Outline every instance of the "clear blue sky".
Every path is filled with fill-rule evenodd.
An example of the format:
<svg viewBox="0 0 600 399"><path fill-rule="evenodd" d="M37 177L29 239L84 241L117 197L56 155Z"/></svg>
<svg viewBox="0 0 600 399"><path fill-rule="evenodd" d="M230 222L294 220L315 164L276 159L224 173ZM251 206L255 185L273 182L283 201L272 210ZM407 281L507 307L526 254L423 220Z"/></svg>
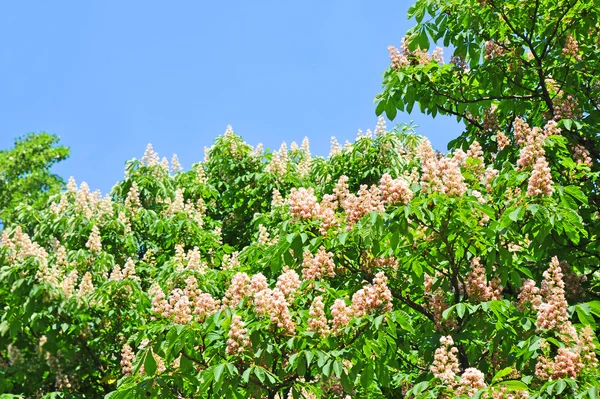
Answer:
<svg viewBox="0 0 600 399"><path fill-rule="evenodd" d="M72 156L53 170L65 178L74 177L106 192L123 176L124 162L134 157L141 158L147 143L151 142L162 157L177 153L185 169L203 158L203 149L230 124L251 145L261 142L267 147L278 147L281 142L301 141L305 135L309 137L313 154L327 155L332 134L341 142L355 137L357 129L373 129L376 123L373 98L381 90L381 75L389 63L387 45L398 43L412 23L405 18L411 0L381 1L206 1L38 1L18 0L0 4L0 148L11 147L14 138L29 132L45 131L59 135L62 143L71 147ZM420 126L418 132L430 138L436 148L441 149L462 130L453 119L438 117L434 120L415 111L412 115L399 114L394 122L415 122Z"/></svg>

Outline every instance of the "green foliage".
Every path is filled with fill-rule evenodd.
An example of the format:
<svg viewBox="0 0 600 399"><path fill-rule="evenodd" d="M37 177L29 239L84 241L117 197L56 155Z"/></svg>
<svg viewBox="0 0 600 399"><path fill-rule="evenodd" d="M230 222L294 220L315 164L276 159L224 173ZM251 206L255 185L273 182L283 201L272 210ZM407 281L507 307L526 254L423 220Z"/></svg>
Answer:
<svg viewBox="0 0 600 399"><path fill-rule="evenodd" d="M456 114L467 126L449 154L436 154L428 141L405 126L386 131L381 118L375 131L342 148L334 142L330 158L311 157L307 142L265 153L251 147L229 129L207 152L205 160L185 172L161 162L150 146L141 160L128 161L125 178L104 198L73 182L45 206L18 206L0 244L0 395L32 397L183 398L348 398L597 398L600 385L598 363L600 217L597 193L598 165L594 99L596 6L593 2L441 1L418 1L409 12L417 22L402 53L392 49L393 65L386 72L377 111L393 118L397 109L410 111L417 103L423 112ZM457 57L450 65L435 61L423 51L432 39L454 47ZM562 92L546 97L550 74Z"/></svg>
<svg viewBox="0 0 600 399"><path fill-rule="evenodd" d="M67 158L69 154L69 148L62 146L57 146L58 140L57 136L44 133L35 134L31 133L23 137L16 139L14 148L6 150L0 150L0 220L5 226L11 222L11 214L18 205L28 205L43 206L51 195L58 193L64 187L64 181L58 176L50 172L51 167L56 163Z"/></svg>

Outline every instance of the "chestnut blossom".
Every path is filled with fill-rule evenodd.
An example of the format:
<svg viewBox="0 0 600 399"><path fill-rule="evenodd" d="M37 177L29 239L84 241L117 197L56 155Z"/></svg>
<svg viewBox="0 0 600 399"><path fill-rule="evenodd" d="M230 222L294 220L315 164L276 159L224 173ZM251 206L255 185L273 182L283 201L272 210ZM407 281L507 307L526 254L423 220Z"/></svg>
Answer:
<svg viewBox="0 0 600 399"><path fill-rule="evenodd" d="M552 369L551 380L565 378L576 378L581 371L580 357L578 352L568 348L563 347L559 349L552 365Z"/></svg>
<svg viewBox="0 0 600 399"><path fill-rule="evenodd" d="M484 45L485 49L485 53L484 58L487 60L491 60L498 57L503 55L505 52L504 48L500 45L494 41L490 40L491 41L486 41Z"/></svg>
<svg viewBox="0 0 600 399"><path fill-rule="evenodd" d="M567 302L565 298L563 275L557 257L553 257L549 267L543 274L544 279L540 291L542 298L542 302L538 307L538 311L536 325L539 329L551 329L558 328L564 330L564 324L568 322Z"/></svg>
<svg viewBox="0 0 600 399"><path fill-rule="evenodd" d="M283 177L287 173L288 153L287 146L285 142L283 142L280 147L279 151L273 151L271 159L269 163L266 167L266 171L275 175L279 178Z"/></svg>
<svg viewBox="0 0 600 399"><path fill-rule="evenodd" d="M308 330L316 333L323 337L329 334L330 330L324 310L324 305L322 296L316 296L311 304L309 311Z"/></svg>
<svg viewBox="0 0 600 399"><path fill-rule="evenodd" d="M321 246L318 251L317 255L313 255L308 249L303 253L302 274L302 278L305 280L317 280L323 278L324 276L331 277L335 277L335 265L333 259L333 252L327 252L326 247Z"/></svg>
<svg viewBox="0 0 600 399"><path fill-rule="evenodd" d="M585 147L579 144L578 144L573 147L573 157L577 164L579 164L587 166L591 168L593 166L593 162L589 152Z"/></svg>
<svg viewBox="0 0 600 399"><path fill-rule="evenodd" d="M141 160L142 164L143 164L149 167L155 166L159 164L159 158L158 153L153 150L153 146L149 143L146 148L144 155Z"/></svg>
<svg viewBox="0 0 600 399"><path fill-rule="evenodd" d="M537 288L534 281L530 279L525 279L523 283L521 290L518 296L519 307L522 311L530 306L533 310L537 310L542 300L541 296L539 293L539 288Z"/></svg>
<svg viewBox="0 0 600 399"><path fill-rule="evenodd" d="M433 315L436 331L442 331L446 327L450 327L454 324L450 319L444 320L443 317L443 312L450 307L449 306L445 299L444 291L439 287L434 291L432 291L434 280L431 276L425 273L424 278L424 296L426 307Z"/></svg>
<svg viewBox="0 0 600 399"><path fill-rule="evenodd" d="M390 45L388 48L389 52L389 56L391 60L391 68L397 71L405 67L410 66L410 63L407 58L405 54L403 54L394 46Z"/></svg>
<svg viewBox="0 0 600 399"><path fill-rule="evenodd" d="M289 301L293 296L296 291L299 287L301 283L298 274L294 270L287 267L287 266L283 268L283 273L279 276L277 281L276 286L283 294L285 298Z"/></svg>
<svg viewBox="0 0 600 399"><path fill-rule="evenodd" d="M492 300L497 300L501 299L501 289L499 289L499 281L492 280L492 282L488 283L486 277L485 268L481 265L479 257L474 257L471 262L471 270L467 277L465 284L466 291L470 299L475 302L484 302Z"/></svg>
<svg viewBox="0 0 600 399"><path fill-rule="evenodd" d="M352 309L345 303L344 299L338 298L331 307L331 313L333 318L332 323L333 331L337 333L349 324L352 318Z"/></svg>
<svg viewBox="0 0 600 399"><path fill-rule="evenodd" d="M177 173L182 171L183 169L176 154L173 154L171 162L171 169L173 173Z"/></svg>
<svg viewBox="0 0 600 399"><path fill-rule="evenodd" d="M61 284L61 288L66 297L71 297L74 293L75 285L77 284L78 274L77 270L73 269L63 280Z"/></svg>
<svg viewBox="0 0 600 399"><path fill-rule="evenodd" d="M250 283L251 281L249 277L246 273L236 273L233 277L230 285L225 294L225 298L223 298L223 306L233 308L237 307L238 303L245 298L249 297L252 293Z"/></svg>
<svg viewBox="0 0 600 399"><path fill-rule="evenodd" d="M351 310L354 317L360 317L373 311L381 308L383 312L388 312L392 310L392 295L387 285L387 278L384 272L378 272L373 280L373 284L366 285L354 294L352 298Z"/></svg>
<svg viewBox="0 0 600 399"><path fill-rule="evenodd" d="M454 346L454 342L451 336L442 336L440 339L441 346L436 349L434 356L434 361L430 368L435 378L439 378L446 385L450 387L456 387L456 376L459 371L459 366L457 354L459 350Z"/></svg>
<svg viewBox="0 0 600 399"><path fill-rule="evenodd" d="M333 158L333 157L338 155L342 153L343 150L336 138L332 136L331 139L331 147L329 155L329 159Z"/></svg>
<svg viewBox="0 0 600 399"><path fill-rule="evenodd" d="M92 277L90 272L86 272L83 277L81 282L79 288L77 295L79 297L87 295L93 292L94 291L94 287L92 281Z"/></svg>
<svg viewBox="0 0 600 399"><path fill-rule="evenodd" d="M289 308L289 304L283 292L278 288L272 289L267 288L254 294L255 312L263 316L269 315L270 321L285 331L286 334L293 335L295 334L295 325L293 322Z"/></svg>
<svg viewBox="0 0 600 399"><path fill-rule="evenodd" d="M576 59L577 60L581 60L582 57L579 53L579 49L577 40L571 35L569 34L566 39L565 45L562 50L562 56L565 57L572 57Z"/></svg>
<svg viewBox="0 0 600 399"><path fill-rule="evenodd" d="M318 201L314 193L314 188L305 189L307 188L292 188L287 201L290 207L290 212L293 217L301 219L310 219L315 217L319 212L319 208Z"/></svg>
<svg viewBox="0 0 600 399"><path fill-rule="evenodd" d="M124 376L130 376L132 372L132 363L135 357L135 356L130 345L124 344L121 351L121 359L120 363L122 372Z"/></svg>
<svg viewBox="0 0 600 399"><path fill-rule="evenodd" d="M244 323L241 318L241 317L237 315L233 315L227 341L226 353L230 355L234 355L241 354L246 349L250 346L250 342L249 338L245 336L247 332L247 328L244 328Z"/></svg>
<svg viewBox="0 0 600 399"><path fill-rule="evenodd" d="M596 347L593 342L594 340L594 332L589 324L580 332L577 344L580 355L582 367L586 367L590 369L596 369L598 366L598 362L595 351Z"/></svg>
<svg viewBox="0 0 600 399"><path fill-rule="evenodd" d="M385 133L386 129L386 124L385 119L384 117L380 115L378 118L378 120L377 124L373 133L375 137L376 137Z"/></svg>
<svg viewBox="0 0 600 399"><path fill-rule="evenodd" d="M476 368L471 367L466 369L463 373L460 378L459 385L456 391L458 395L464 395L470 397L474 395L477 391L486 387L487 386L484 380L484 374Z"/></svg>
<svg viewBox="0 0 600 399"><path fill-rule="evenodd" d="M552 196L554 190L550 167L544 156L540 156L535 163L533 171L528 183L527 194L529 196Z"/></svg>
<svg viewBox="0 0 600 399"><path fill-rule="evenodd" d="M343 209L346 213L346 221L349 226L353 225L364 216L369 213L379 211L383 211L384 207L382 202L380 189L374 185L369 189L366 185L361 185L357 195L352 194L348 194L342 204Z"/></svg>
<svg viewBox="0 0 600 399"><path fill-rule="evenodd" d="M90 251L91 253L96 254L102 251L102 247L100 235L100 232L97 225L94 225L91 232L88 240L85 245Z"/></svg>
<svg viewBox="0 0 600 399"><path fill-rule="evenodd" d="M510 140L503 132L499 131L498 131L496 135L496 139L498 150L498 151L502 151L504 148L510 145Z"/></svg>
<svg viewBox="0 0 600 399"><path fill-rule="evenodd" d="M406 204L412 200L413 193L408 184L403 178L392 179L388 173L385 173L380 180L379 188L381 193L383 203L388 204L393 204L397 203Z"/></svg>

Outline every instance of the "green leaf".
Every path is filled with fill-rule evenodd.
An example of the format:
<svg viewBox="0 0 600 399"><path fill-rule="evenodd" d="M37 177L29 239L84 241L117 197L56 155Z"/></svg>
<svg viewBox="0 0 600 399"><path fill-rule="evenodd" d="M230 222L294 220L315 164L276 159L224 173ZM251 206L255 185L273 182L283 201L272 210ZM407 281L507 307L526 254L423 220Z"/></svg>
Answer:
<svg viewBox="0 0 600 399"><path fill-rule="evenodd" d="M492 384L506 376L510 374L513 370L513 368L509 367L507 367L497 372L494 376L492 380Z"/></svg>
<svg viewBox="0 0 600 399"><path fill-rule="evenodd" d="M262 384L265 380L266 376L265 372L263 368L259 366L255 366L257 367L254 367L254 371L255 375L261 382Z"/></svg>
<svg viewBox="0 0 600 399"><path fill-rule="evenodd" d="M153 376L155 373L157 365L151 349L149 349L146 354L144 365L145 372L150 376Z"/></svg>
<svg viewBox="0 0 600 399"><path fill-rule="evenodd" d="M338 378L340 378L343 370L343 366L341 361L337 360L333 362L333 370L335 374Z"/></svg>
<svg viewBox="0 0 600 399"><path fill-rule="evenodd" d="M596 322L592 314L590 305L588 303L579 304L575 305L575 310L581 323L584 325L590 325L594 330L596 327Z"/></svg>
<svg viewBox="0 0 600 399"><path fill-rule="evenodd" d="M369 364L364 368L362 373L360 377L360 381L362 386L364 389L368 389L372 383L374 378L374 372L372 367L373 366Z"/></svg>
<svg viewBox="0 0 600 399"><path fill-rule="evenodd" d="M563 188L565 192L583 204L587 204L588 200L579 187L575 186L567 186Z"/></svg>
<svg viewBox="0 0 600 399"><path fill-rule="evenodd" d="M376 115L379 116L383 113L386 108L387 103L385 99L383 99L377 104L376 109Z"/></svg>
<svg viewBox="0 0 600 399"><path fill-rule="evenodd" d="M516 222L522 218L524 214L523 208L522 207L518 207L509 213L509 217L512 221Z"/></svg>
<svg viewBox="0 0 600 399"><path fill-rule="evenodd" d="M250 376L251 372L253 371L253 367L249 367L251 368L246 369L242 375L242 380L244 383L248 383Z"/></svg>
<svg viewBox="0 0 600 399"><path fill-rule="evenodd" d="M219 383L221 381L221 377L226 366L224 365L226 364L220 364L214 368L214 379L216 383Z"/></svg>
<svg viewBox="0 0 600 399"><path fill-rule="evenodd" d="M509 390L514 391L527 390L528 386L524 383L522 381L516 380L508 380L504 381L501 381L494 385L499 386L504 386Z"/></svg>
<svg viewBox="0 0 600 399"><path fill-rule="evenodd" d="M458 303L456 306L457 313L459 317L460 318L462 319L466 311L466 307L464 303Z"/></svg>
<svg viewBox="0 0 600 399"><path fill-rule="evenodd" d="M395 103L391 99L387 102L385 110L386 114L386 115L389 120L393 120L396 116L397 112L397 109Z"/></svg>

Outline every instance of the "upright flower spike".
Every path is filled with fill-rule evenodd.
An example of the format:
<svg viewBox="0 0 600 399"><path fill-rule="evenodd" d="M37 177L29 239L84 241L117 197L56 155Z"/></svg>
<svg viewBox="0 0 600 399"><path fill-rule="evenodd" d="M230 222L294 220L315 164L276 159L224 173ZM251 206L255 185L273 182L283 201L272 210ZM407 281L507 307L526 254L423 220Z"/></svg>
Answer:
<svg viewBox="0 0 600 399"><path fill-rule="evenodd" d="M440 346L435 350L434 361L430 368L431 371L435 377L440 379L446 385L453 388L456 386L456 377L460 370L457 356L458 350L454 345L454 342L451 336L442 336L440 339Z"/></svg>
<svg viewBox="0 0 600 399"><path fill-rule="evenodd" d="M226 353L230 355L235 355L243 353L250 345L250 341L248 337L246 337L247 330L244 323L239 315L233 315L227 341Z"/></svg>
<svg viewBox="0 0 600 399"><path fill-rule="evenodd" d="M329 334L330 330L324 310L323 296L316 296L311 304L309 311L308 330L316 333L323 337Z"/></svg>
<svg viewBox="0 0 600 399"><path fill-rule="evenodd" d="M557 257L553 257L549 267L543 274L544 279L542 283L541 293L542 299L541 303L538 307L538 312L536 324L538 328L547 330L557 328L564 331L564 326L568 321L567 303L565 296L563 277L559 262Z"/></svg>
<svg viewBox="0 0 600 399"><path fill-rule="evenodd" d="M101 241L100 232L97 225L94 225L91 232L88 240L86 244L86 246L89 250L91 253L96 254L102 251L102 246Z"/></svg>
<svg viewBox="0 0 600 399"><path fill-rule="evenodd" d="M530 196L551 196L554 191L553 183L550 169L545 157L541 156L536 161L533 172L528 182L527 195Z"/></svg>

